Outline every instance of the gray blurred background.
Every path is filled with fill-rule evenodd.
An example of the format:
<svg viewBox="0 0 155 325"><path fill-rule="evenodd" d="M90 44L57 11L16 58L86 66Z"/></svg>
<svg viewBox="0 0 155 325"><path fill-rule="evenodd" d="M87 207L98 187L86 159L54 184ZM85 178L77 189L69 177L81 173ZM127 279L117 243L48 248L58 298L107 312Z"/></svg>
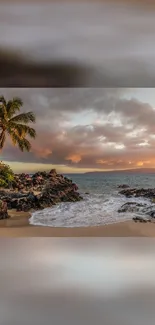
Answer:
<svg viewBox="0 0 155 325"><path fill-rule="evenodd" d="M154 38L155 30L154 7L150 6L145 6L132 2L125 1L125 3L117 1L81 2L75 1L71 2L61 1L54 2L52 1L40 2L36 1L27 3L23 0L22 2L0 2L0 87L15 86L28 86L37 87L42 86L63 87L91 87L115 87L119 86L132 87L151 87L155 86L155 45Z"/></svg>
<svg viewBox="0 0 155 325"><path fill-rule="evenodd" d="M0 325L48 325L63 324L70 325L85 324L93 325L96 323L100 325L153 325L155 317L154 300L155 302L155 283L154 279L155 269L155 239L143 239L137 238L127 239L73 238L28 238L4 239L0 238L0 254L1 258L0 269Z"/></svg>

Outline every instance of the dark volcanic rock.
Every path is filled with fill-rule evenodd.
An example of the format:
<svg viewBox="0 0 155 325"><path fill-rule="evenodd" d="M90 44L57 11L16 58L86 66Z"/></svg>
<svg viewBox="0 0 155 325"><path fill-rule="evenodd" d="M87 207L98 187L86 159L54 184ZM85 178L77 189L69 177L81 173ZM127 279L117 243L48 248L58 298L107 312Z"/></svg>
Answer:
<svg viewBox="0 0 155 325"><path fill-rule="evenodd" d="M155 205L150 204L150 205L143 203L132 202L128 202L124 204L123 204L121 208L117 211L120 213L131 213L135 214L134 218L132 219L136 222L138 221L141 222L154 222L155 216Z"/></svg>
<svg viewBox="0 0 155 325"><path fill-rule="evenodd" d="M127 197L142 197L149 198L153 200L155 199L155 189L145 189L141 188L143 189L129 188L131 189L122 189L124 190L120 191L120 194L125 195Z"/></svg>
<svg viewBox="0 0 155 325"><path fill-rule="evenodd" d="M122 206L118 211L119 213L128 212L137 212L142 210L146 206L145 204L141 204L136 202L128 202L123 205Z"/></svg>
<svg viewBox="0 0 155 325"><path fill-rule="evenodd" d="M121 184L123 185L119 185L118 188L120 188L125 189L130 187L130 186L126 184Z"/></svg>
<svg viewBox="0 0 155 325"><path fill-rule="evenodd" d="M0 219L5 219L9 217L8 215L7 208L7 203L4 201L0 200Z"/></svg>
<svg viewBox="0 0 155 325"><path fill-rule="evenodd" d="M14 183L13 181L12 185L13 191L9 190L5 191L0 191L0 198L6 201L8 205L8 209L17 209L17 211L28 211L32 209L36 210L41 209L52 206L58 203L63 202L74 202L79 201L83 199L77 191L78 189L77 185L72 182L73 181L68 178L58 174L54 168L49 173L45 172L39 172L35 174L31 177L26 174L15 175Z"/></svg>
<svg viewBox="0 0 155 325"><path fill-rule="evenodd" d="M133 221L138 222L144 223L149 222L151 222L151 220L140 217L135 217L134 216Z"/></svg>
<svg viewBox="0 0 155 325"><path fill-rule="evenodd" d="M151 211L147 213L149 214L151 218L155 218L155 211Z"/></svg>

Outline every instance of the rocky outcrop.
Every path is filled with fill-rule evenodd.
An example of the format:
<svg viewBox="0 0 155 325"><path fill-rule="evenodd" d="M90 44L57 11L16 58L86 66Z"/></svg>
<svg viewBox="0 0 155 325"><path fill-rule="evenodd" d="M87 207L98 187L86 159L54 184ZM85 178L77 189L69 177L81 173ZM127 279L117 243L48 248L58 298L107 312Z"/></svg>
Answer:
<svg viewBox="0 0 155 325"><path fill-rule="evenodd" d="M143 203L132 202L128 202L124 204L123 204L121 208L117 211L120 213L133 213L136 215L133 217L133 221L138 222L144 222L142 223L150 222L154 222L155 220L155 207L150 205L151 206L147 206L147 204Z"/></svg>
<svg viewBox="0 0 155 325"><path fill-rule="evenodd" d="M151 219L148 219L140 217L135 217L134 216L133 221L138 222L144 223L151 222Z"/></svg>
<svg viewBox="0 0 155 325"><path fill-rule="evenodd" d="M9 217L8 214L7 207L7 203L4 201L0 200L0 219L5 219Z"/></svg>
<svg viewBox="0 0 155 325"><path fill-rule="evenodd" d="M119 193L126 196L127 198L131 198L133 197L137 198L139 197L147 199L149 199L150 203L151 204L132 202L128 202L121 206L121 208L117 211L120 213L134 213L135 215L132 219L136 222L155 222L155 189L139 189L133 188L131 189L124 189L121 191Z"/></svg>
<svg viewBox="0 0 155 325"><path fill-rule="evenodd" d="M0 198L6 201L8 209L15 209L18 211L28 211L32 209L36 210L54 206L56 204L62 202L76 202L82 200L82 198L78 192L77 193L78 188L76 184L75 184L68 178L58 174L54 168L49 173L45 172L39 172L35 174L31 177L25 174L15 175L15 179L12 184L12 188L5 191L0 191Z"/></svg>
<svg viewBox="0 0 155 325"><path fill-rule="evenodd" d="M123 204L119 210L118 211L119 213L128 212L138 212L142 210L146 207L146 204L142 204L135 202L128 202L124 204Z"/></svg>
<svg viewBox="0 0 155 325"><path fill-rule="evenodd" d="M124 189L118 193L120 193L120 194L124 195L129 198L130 197L142 197L149 198L153 200L155 200L155 189L144 189L128 188L129 189Z"/></svg>
<svg viewBox="0 0 155 325"><path fill-rule="evenodd" d="M130 187L130 186L126 184L121 184L123 185L118 185L118 189L119 188L125 189Z"/></svg>

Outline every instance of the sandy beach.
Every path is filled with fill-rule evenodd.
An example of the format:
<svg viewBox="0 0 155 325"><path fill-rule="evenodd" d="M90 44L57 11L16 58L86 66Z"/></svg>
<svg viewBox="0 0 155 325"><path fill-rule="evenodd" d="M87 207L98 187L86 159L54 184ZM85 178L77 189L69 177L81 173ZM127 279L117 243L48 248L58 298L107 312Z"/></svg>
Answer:
<svg viewBox="0 0 155 325"><path fill-rule="evenodd" d="M31 214L27 212L17 212L14 210L9 211L10 218L5 220L0 220L0 237L155 237L155 223L142 223L138 222L136 223L133 221L128 221L112 224L102 226L82 227L70 228L38 226L29 225L29 219Z"/></svg>

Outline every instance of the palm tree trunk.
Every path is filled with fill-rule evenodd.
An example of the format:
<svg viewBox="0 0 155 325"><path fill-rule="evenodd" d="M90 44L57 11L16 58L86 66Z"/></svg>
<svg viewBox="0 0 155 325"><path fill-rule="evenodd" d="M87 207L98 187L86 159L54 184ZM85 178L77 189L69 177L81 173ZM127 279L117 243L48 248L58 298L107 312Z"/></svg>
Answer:
<svg viewBox="0 0 155 325"><path fill-rule="evenodd" d="M0 137L0 152L2 150L4 145L5 139L5 132L4 128L1 132Z"/></svg>

